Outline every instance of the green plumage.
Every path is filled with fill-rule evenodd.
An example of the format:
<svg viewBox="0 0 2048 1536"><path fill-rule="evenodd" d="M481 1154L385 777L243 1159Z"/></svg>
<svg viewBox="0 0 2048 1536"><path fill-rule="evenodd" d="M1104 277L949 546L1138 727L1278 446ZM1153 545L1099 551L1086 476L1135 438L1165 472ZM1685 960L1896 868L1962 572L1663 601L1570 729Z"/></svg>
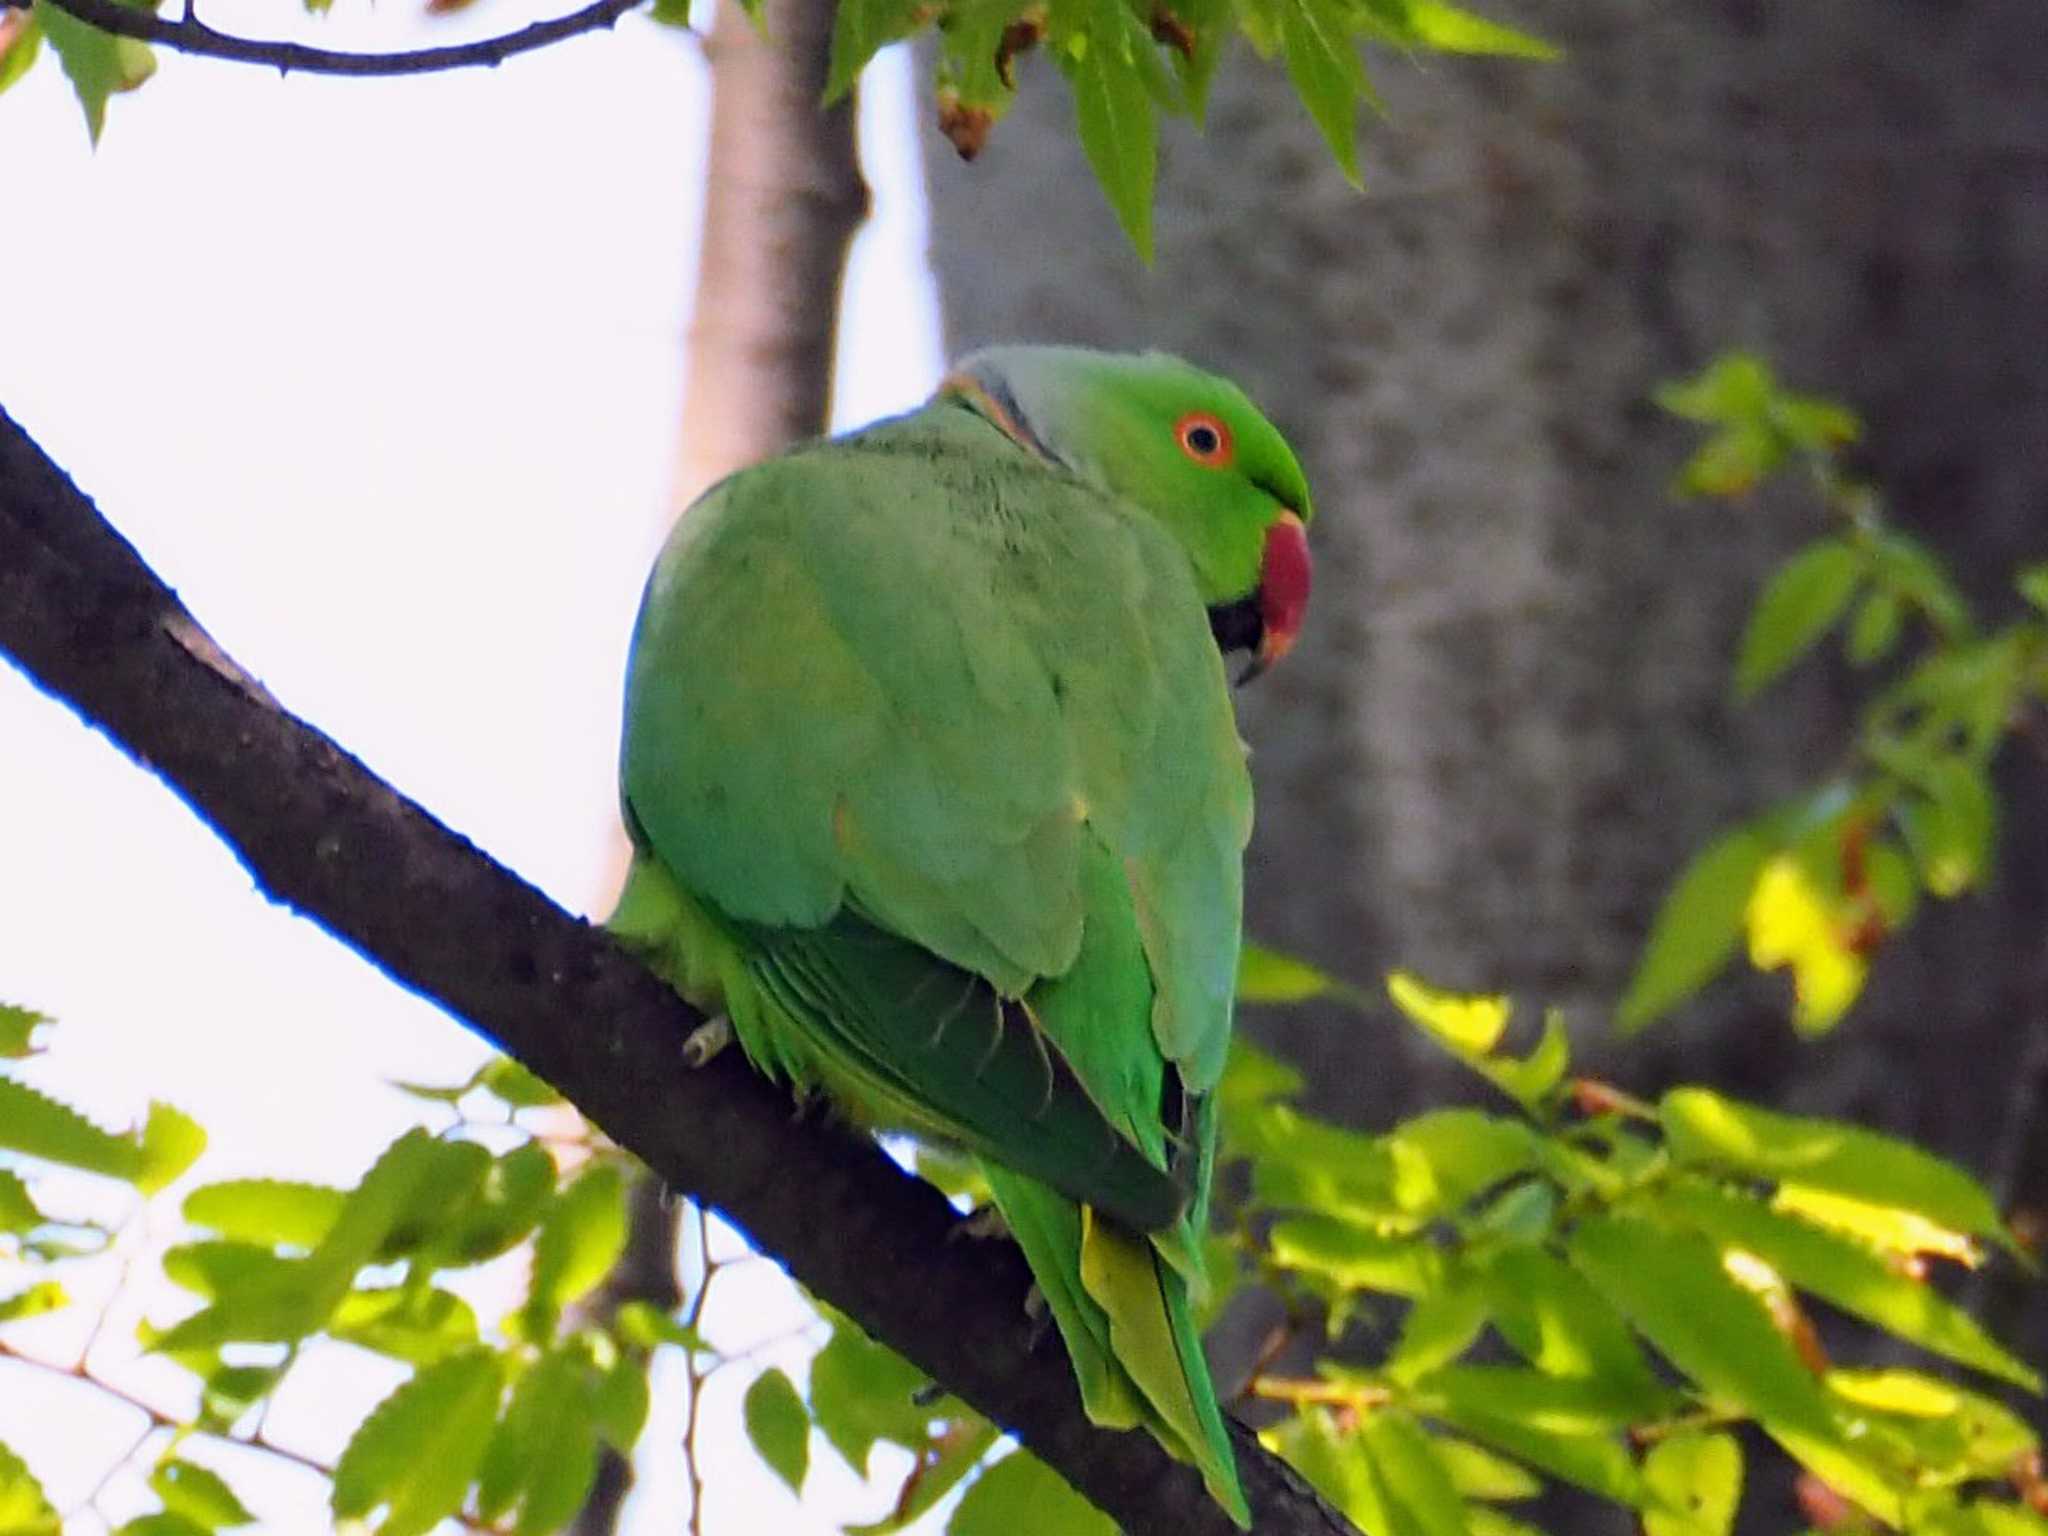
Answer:
<svg viewBox="0 0 2048 1536"><path fill-rule="evenodd" d="M828 1093L856 1118L975 1151L1065 1337L1092 1418L1146 1427L1196 1465L1240 1522L1247 1512L1191 1318L1214 1143L1208 1104L1228 1046L1251 791L1207 608L1255 585L1259 520L1307 503L1291 454L1232 388L1171 360L1017 348L993 355L923 410L837 441L810 445L729 478L687 511L650 577L628 671L622 792L637 858L613 925L700 1005L724 1008L756 1066ZM1279 488L1230 486L1213 517L1214 548L1190 548L1185 493L1165 517L1118 490L1160 388L1235 417L1239 460L1280 454ZM1189 483L1198 502L1224 479L1205 469ZM1114 455L1107 473L1088 457L1090 442Z"/></svg>

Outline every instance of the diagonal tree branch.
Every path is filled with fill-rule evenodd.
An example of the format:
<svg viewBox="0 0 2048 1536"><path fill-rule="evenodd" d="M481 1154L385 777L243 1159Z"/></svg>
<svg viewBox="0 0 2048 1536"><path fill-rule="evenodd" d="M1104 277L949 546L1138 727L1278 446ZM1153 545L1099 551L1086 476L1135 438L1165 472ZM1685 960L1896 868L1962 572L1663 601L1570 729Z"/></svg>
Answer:
<svg viewBox="0 0 2048 1536"><path fill-rule="evenodd" d="M214 644L185 608L12 419L0 410L0 647L32 678L159 776L228 842L266 894L319 923L403 984L437 1001L547 1080L669 1184L720 1210L804 1283L1024 1441L1134 1536L1225 1536L1235 1530L1192 1473L1142 1434L1101 1432L1082 1418L1070 1371L1056 1344L1032 1350L1022 1312L1029 1277L1009 1245L949 1242L959 1218L938 1192L902 1172L876 1147L816 1118L794 1121L788 1099L729 1052L697 1073L683 1067L680 1042L696 1016L651 973L371 774L333 742L289 714ZM1274 1536L1355 1536L1350 1526L1240 1426L1233 1431L1258 1531Z"/></svg>
<svg viewBox="0 0 2048 1536"><path fill-rule="evenodd" d="M459 44L387 53L369 53L332 50L283 40L255 39L220 32L199 19L188 4L182 18L164 18L118 0L0 0L0 11L47 3L106 33L164 46L186 54L268 66L286 72L363 77L385 77L435 73L466 67L495 66L516 55L540 49L583 33L613 26L643 0L597 0L569 14L531 24L513 32Z"/></svg>

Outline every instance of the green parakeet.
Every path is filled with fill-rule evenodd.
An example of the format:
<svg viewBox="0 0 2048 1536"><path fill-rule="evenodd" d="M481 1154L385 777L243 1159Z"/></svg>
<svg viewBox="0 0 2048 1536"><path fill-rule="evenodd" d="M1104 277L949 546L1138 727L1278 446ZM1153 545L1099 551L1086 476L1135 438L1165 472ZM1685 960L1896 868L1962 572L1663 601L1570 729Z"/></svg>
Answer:
<svg viewBox="0 0 2048 1536"><path fill-rule="evenodd" d="M1292 644L1308 598L1310 493L1283 437L1234 386L1171 357L1020 345L970 356L922 409L735 473L685 512L652 571L636 628L627 680L621 794L636 856L612 926L705 1010L722 1010L757 1068L826 1094L857 1122L972 1151L1062 1333L1092 1420L1152 1431L1242 1524L1248 1511L1195 1325L1216 1131L1214 1097L1230 1036L1251 792L1222 653L1247 649L1259 671Z"/></svg>

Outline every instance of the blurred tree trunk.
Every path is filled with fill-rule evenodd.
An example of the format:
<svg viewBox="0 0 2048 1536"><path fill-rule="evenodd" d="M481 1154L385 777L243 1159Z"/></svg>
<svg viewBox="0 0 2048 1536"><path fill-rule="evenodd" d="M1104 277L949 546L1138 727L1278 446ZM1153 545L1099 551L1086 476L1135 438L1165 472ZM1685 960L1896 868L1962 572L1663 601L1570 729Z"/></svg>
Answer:
<svg viewBox="0 0 2048 1536"><path fill-rule="evenodd" d="M1565 1004L1595 1060L1647 1091L1686 1076L1799 1110L1847 1113L1926 1140L1996 1180L2010 1203L2048 1207L2048 765L2006 761L2002 865L1990 897L1932 907L1881 957L1868 999L1830 1041L1795 1043L1776 984L1729 982L1636 1046L1614 1047L1605 1022L1671 875L1720 826L1826 771L1851 730L1855 679L1810 666L1743 711L1728 702L1732 648L1761 576L1820 525L1797 494L1745 510L1671 504L1664 487L1690 440L1647 403L1653 385L1737 344L1766 352L1797 387L1844 396L1869 418L1869 464L1901 520L1957 562L1971 591L2007 612L2014 563L2048 554L2048 91L2037 8L1881 0L1860 7L1520 2L1498 12L1564 46L1559 65L1379 57L1387 116L1366 122L1367 191L1345 187L1280 73L1239 53L1224 68L1206 142L1170 135L1161 176L1158 269L1142 270L1116 231L1073 140L1070 99L1042 66L976 166L963 169L932 140L933 252L953 351L1000 338L1066 339L1177 350L1237 376L1293 436L1319 492L1317 595L1300 650L1242 699L1261 797L1247 908L1254 932L1362 979L1403 964L1441 981ZM1250 1025L1309 1068L1320 1108L1374 1127L1469 1088L1399 1028L1303 1010ZM2048 1357L2048 1305L1999 1319L2034 1359Z"/></svg>
<svg viewBox="0 0 2048 1536"><path fill-rule="evenodd" d="M717 479L826 428L841 285L853 238L868 211L868 192L860 171L852 96L825 111L818 108L827 76L833 12L831 0L764 0L765 35L729 0L722 0L705 52L711 66L713 105L704 212L672 508L678 515ZM681 1202L666 1198L658 1181L644 1175L633 1197L627 1251L589 1306L599 1321L636 1299L670 1310L681 1300L674 1273ZM633 1478L629 1462L606 1448L592 1492L574 1527L575 1536L607 1536L616 1529Z"/></svg>

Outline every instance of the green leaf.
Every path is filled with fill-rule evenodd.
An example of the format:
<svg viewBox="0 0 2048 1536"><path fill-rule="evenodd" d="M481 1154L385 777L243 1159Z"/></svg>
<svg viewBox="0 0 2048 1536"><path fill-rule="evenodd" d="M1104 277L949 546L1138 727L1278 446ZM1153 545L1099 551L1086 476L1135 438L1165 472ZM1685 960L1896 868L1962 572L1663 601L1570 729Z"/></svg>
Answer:
<svg viewBox="0 0 2048 1536"><path fill-rule="evenodd" d="M1360 98L1370 94L1365 72L1344 15L1331 0L1281 0L1277 8L1280 45L1290 78L1348 181L1356 187L1362 184L1357 145L1357 111Z"/></svg>
<svg viewBox="0 0 2048 1536"><path fill-rule="evenodd" d="M1353 1431L1340 1431L1329 1413L1321 1407L1307 1407L1291 1419L1259 1433L1262 1444L1294 1467L1305 1479L1359 1529L1380 1536L1387 1524L1378 1480L1359 1436Z"/></svg>
<svg viewBox="0 0 2048 1536"><path fill-rule="evenodd" d="M1846 653L1853 664L1860 667L1872 665L1889 656L1896 645L1903 628L1904 607L1897 593L1886 589L1879 589L1866 594L1858 604L1850 623L1846 641Z"/></svg>
<svg viewBox="0 0 2048 1536"><path fill-rule="evenodd" d="M1256 1199L1268 1206L1353 1216L1366 1222L1401 1221L1406 1215L1397 1200L1395 1155L1381 1141L1310 1118L1285 1103L1269 1103L1226 1122L1233 1155L1252 1157Z"/></svg>
<svg viewBox="0 0 2048 1536"><path fill-rule="evenodd" d="M478 1343L477 1320L468 1302L448 1291L411 1284L352 1291L343 1299L330 1318L326 1328L336 1338L415 1365L431 1365Z"/></svg>
<svg viewBox="0 0 2048 1536"><path fill-rule="evenodd" d="M210 1469L175 1457L159 1462L149 1476L149 1484L171 1514L180 1516L209 1531L249 1524L255 1520L222 1477Z"/></svg>
<svg viewBox="0 0 2048 1536"><path fill-rule="evenodd" d="M15 1005L0 1004L0 1059L23 1059L35 1053L33 1037L38 1027L51 1021L47 1015ZM0 75L4 75L8 55L0 53ZM0 91L5 89L5 80L0 78Z"/></svg>
<svg viewBox="0 0 2048 1536"><path fill-rule="evenodd" d="M1134 44L1130 33L1137 23L1122 0L1095 0L1083 53L1068 65L1076 106L1078 132L1085 152L1106 197L1142 261L1149 265L1153 259L1152 206L1157 154L1156 110L1143 71L1132 58L1133 46L1151 47L1148 37Z"/></svg>
<svg viewBox="0 0 2048 1536"><path fill-rule="evenodd" d="M1757 1297L1740 1286L1723 1267L1719 1250L1697 1234L1678 1232L1632 1217L1601 1216L1584 1219L1569 1239L1570 1261L1664 1356L1708 1391L1725 1397L1762 1420L1822 1439L1834 1434L1834 1424L1821 1388L1771 1321Z"/></svg>
<svg viewBox="0 0 2048 1536"><path fill-rule="evenodd" d="M1987 1191L1965 1171L1907 1142L1838 1122L1785 1115L1729 1099L1701 1087L1674 1089L1661 1100L1659 1112L1671 1154L1682 1163L1727 1169L1915 1212L1949 1229L2012 1242Z"/></svg>
<svg viewBox="0 0 2048 1536"><path fill-rule="evenodd" d="M75 1111L15 1079L0 1076L0 1148L89 1172L131 1181L142 1168L140 1141L105 1131Z"/></svg>
<svg viewBox="0 0 2048 1536"><path fill-rule="evenodd" d="M2038 609L2048 613L2048 563L2040 563L2023 568L2016 577L2016 587L2029 603Z"/></svg>
<svg viewBox="0 0 2048 1536"><path fill-rule="evenodd" d="M385 1399L358 1428L335 1467L331 1506L337 1519L363 1521L384 1536L419 1536L458 1508L490 1445L502 1383L500 1359L493 1351L479 1349L457 1355L424 1370ZM373 1522L370 1517L381 1508L383 1518Z"/></svg>
<svg viewBox="0 0 2048 1536"><path fill-rule="evenodd" d="M622 1304L614 1320L614 1326L621 1339L639 1348L649 1349L666 1344L694 1352L716 1353L714 1347L697 1331L672 1315L644 1301L634 1300Z"/></svg>
<svg viewBox="0 0 2048 1536"><path fill-rule="evenodd" d="M1939 560L1924 545L1904 534L1887 529L1873 543L1873 575L1879 585L1922 611L1939 634L1949 640L1967 639L1972 627L1968 605Z"/></svg>
<svg viewBox="0 0 2048 1536"><path fill-rule="evenodd" d="M1407 1384L1451 1362L1469 1348L1487 1322L1489 1311L1486 1293L1478 1284L1453 1282L1441 1290L1425 1293L1414 1302L1403 1321L1400 1338L1385 1362L1386 1375L1397 1383Z"/></svg>
<svg viewBox="0 0 2048 1536"><path fill-rule="evenodd" d="M1467 1500L1517 1501L1535 1498L1544 1490L1541 1480L1516 1463L1465 1440L1439 1435L1434 1441L1434 1449L1458 1493Z"/></svg>
<svg viewBox="0 0 2048 1536"><path fill-rule="evenodd" d="M40 53L43 35L39 17L34 9L12 12L10 17L0 20L0 93L4 93L26 73Z"/></svg>
<svg viewBox="0 0 2048 1536"><path fill-rule="evenodd" d="M1292 1004L1327 995L1342 995L1352 991L1347 985L1304 960L1248 941L1240 949L1236 994L1240 1002L1255 1004Z"/></svg>
<svg viewBox="0 0 2048 1536"><path fill-rule="evenodd" d="M745 1394L743 1405L744 1424L750 1441L761 1458L799 1498L808 1469L810 1414L789 1378L781 1369L771 1367L757 1376Z"/></svg>
<svg viewBox="0 0 2048 1536"><path fill-rule="evenodd" d="M1449 1367L1416 1386L1415 1407L1495 1449L1614 1502L1636 1507L1645 1496L1637 1466L1612 1430L1618 1421L1605 1405L1588 1405L1587 1384L1544 1377L1537 1372L1509 1367Z"/></svg>
<svg viewBox="0 0 2048 1536"><path fill-rule="evenodd" d="M36 13L41 21L43 32L52 46L81 106L92 143L97 144L103 126L107 99L120 84L121 66L114 37L54 6L38 6Z"/></svg>
<svg viewBox="0 0 2048 1536"><path fill-rule="evenodd" d="M1863 553L1844 539L1828 538L1812 543L1781 566L1764 589L1742 638L1736 670L1737 697L1750 699L1813 646L1843 614L1867 571Z"/></svg>
<svg viewBox="0 0 2048 1536"><path fill-rule="evenodd" d="M324 1185L269 1179L242 1179L206 1185L192 1191L183 1202L183 1214L188 1222L218 1231L223 1237L267 1246L278 1245L310 1250L323 1240L343 1207L345 1192Z"/></svg>
<svg viewBox="0 0 2048 1536"><path fill-rule="evenodd" d="M1442 1286L1443 1255L1427 1242L1408 1237L1388 1237L1332 1217L1313 1216L1286 1219L1274 1225L1269 1241L1270 1261L1280 1267L1323 1277L1340 1290L1370 1290L1416 1298Z"/></svg>
<svg viewBox="0 0 2048 1536"><path fill-rule="evenodd" d="M1540 1041L1523 1060L1495 1053L1470 1061L1471 1066L1528 1111L1533 1112L1550 1097L1568 1070L1570 1058L1569 1037L1561 1010L1554 1008L1545 1011Z"/></svg>
<svg viewBox="0 0 2048 1536"><path fill-rule="evenodd" d="M1951 754L1935 760L1916 784L1926 798L1909 800L1899 807L1901 823L1928 891L1939 897L1950 898L1982 882L1988 872L1996 830L1997 808L1994 792L1984 769L1964 756Z"/></svg>
<svg viewBox="0 0 2048 1536"><path fill-rule="evenodd" d="M926 1387L928 1378L891 1349L870 1340L850 1321L838 1321L833 1336L812 1360L810 1371L810 1409L818 1426L849 1465L865 1477L871 1448L878 1438L919 1449L927 1442L929 1424L945 1410L917 1402L917 1395Z"/></svg>
<svg viewBox="0 0 2048 1536"><path fill-rule="evenodd" d="M1397 1194L1404 1208L1424 1220L1454 1212L1475 1197L1502 1182L1537 1166L1543 1153L1539 1139L1524 1121L1503 1118L1472 1109L1445 1109L1423 1114L1401 1124L1386 1140L1410 1174Z"/></svg>
<svg viewBox="0 0 2048 1536"><path fill-rule="evenodd" d="M0 1233L24 1234L43 1224L44 1217L34 1202L26 1182L12 1170L0 1166Z"/></svg>
<svg viewBox="0 0 2048 1536"><path fill-rule="evenodd" d="M585 1364L576 1355L560 1349L548 1351L517 1380L503 1419L492 1435L478 1474L478 1509L488 1523L499 1524L506 1513L517 1507L516 1536L544 1536L567 1525L581 1508L595 1480L598 1463L597 1429Z"/></svg>
<svg viewBox="0 0 2048 1536"><path fill-rule="evenodd" d="M633 1353L622 1353L597 1378L592 1389L592 1412L597 1431L610 1446L624 1456L630 1455L645 1426L650 1404L647 1365L645 1359Z"/></svg>
<svg viewBox="0 0 2048 1536"><path fill-rule="evenodd" d="M919 0L842 0L835 8L828 77L821 105L830 105L842 97L852 88L864 68L882 47L917 32L923 15Z"/></svg>
<svg viewBox="0 0 2048 1536"><path fill-rule="evenodd" d="M1417 39L1429 47L1449 53L1507 56L1551 62L1561 57L1559 50L1541 39L1436 0L1408 0L1408 17Z"/></svg>
<svg viewBox="0 0 2048 1536"><path fill-rule="evenodd" d="M1387 974L1386 989L1389 999L1412 1022L1459 1056L1469 1058L1489 1053L1499 1041L1511 1017L1511 1001L1504 995L1476 995L1455 993L1429 985L1407 971L1396 970Z"/></svg>
<svg viewBox="0 0 2048 1536"><path fill-rule="evenodd" d="M1790 1284L1927 1349L2039 1393L2041 1376L1995 1343L1970 1316L1926 1284L1893 1271L1866 1246L1740 1195L1691 1181L1669 1185L1659 1197L1658 1206L1728 1247L1739 1248L1763 1260Z"/></svg>
<svg viewBox="0 0 2048 1536"><path fill-rule="evenodd" d="M4 1442L0 1442L0 1532L7 1536L62 1536L62 1520L44 1495L40 1484L25 1464Z"/></svg>
<svg viewBox="0 0 2048 1536"><path fill-rule="evenodd" d="M1725 1433L1677 1435L1657 1442L1646 1455L1643 1465L1645 1484L1663 1507L1646 1509L1643 1516L1646 1536L1728 1536L1739 1501L1743 1470L1741 1451L1734 1437Z"/></svg>
<svg viewBox="0 0 2048 1536"><path fill-rule="evenodd" d="M144 1196L158 1192L184 1173L204 1150L206 1139L203 1129L191 1118L168 1104L152 1103L140 1140L138 1164L131 1181Z"/></svg>
<svg viewBox="0 0 2048 1536"><path fill-rule="evenodd" d="M209 1536L208 1527L185 1516L169 1510L159 1510L138 1516L126 1522L115 1531L114 1536Z"/></svg>
<svg viewBox="0 0 2048 1536"><path fill-rule="evenodd" d="M1509 1345L1545 1375L1560 1378L1586 1378L1600 1382L1625 1417L1633 1421L1649 1419L1668 1407L1670 1392L1657 1381L1625 1322L1612 1304L1577 1272L1543 1247L1521 1244L1492 1253L1482 1271L1496 1328Z"/></svg>
<svg viewBox="0 0 2048 1536"><path fill-rule="evenodd" d="M1362 1417L1359 1432L1379 1480L1382 1503L1388 1518L1388 1529L1397 1536L1466 1536L1463 1506L1446 1467L1437 1455L1433 1444L1407 1413L1388 1407Z"/></svg>
<svg viewBox="0 0 2048 1536"><path fill-rule="evenodd" d="M1015 1536L1022 1531L1036 1536L1116 1536L1116 1526L1034 1456L1020 1449L989 1467L969 1487L946 1525L947 1536Z"/></svg>
<svg viewBox="0 0 2048 1536"><path fill-rule="evenodd" d="M530 1141L491 1161L480 1184L422 1248L422 1257L457 1265L478 1264L513 1249L532 1232L546 1210L556 1187L556 1166L544 1145Z"/></svg>
<svg viewBox="0 0 2048 1536"><path fill-rule="evenodd" d="M1763 417L1778 386L1769 364L1753 353L1734 351L1722 354L1692 379L1663 382L1654 392L1654 400L1663 409L1682 418L1709 425L1737 424Z"/></svg>
<svg viewBox="0 0 2048 1536"><path fill-rule="evenodd" d="M47 1314L64 1306L68 1299L62 1285L52 1280L33 1284L18 1292L0 1297L0 1324Z"/></svg>
<svg viewBox="0 0 2048 1536"><path fill-rule="evenodd" d="M480 1085L514 1109L541 1107L561 1103L561 1096L555 1089L513 1058L501 1055L491 1059L482 1069L478 1078Z"/></svg>
<svg viewBox="0 0 2048 1536"><path fill-rule="evenodd" d="M306 1272L301 1261L279 1256L267 1248L250 1243L221 1240L204 1240L167 1249L161 1261L166 1277L183 1288L213 1301L245 1291L293 1286Z"/></svg>
<svg viewBox="0 0 2048 1536"><path fill-rule="evenodd" d="M1741 935L1745 909L1758 874L1773 847L1760 828L1752 822L1723 834L1692 859L1662 904L1626 994L1616 1013L1622 1030L1635 1031L1682 1003L1725 966Z"/></svg>
<svg viewBox="0 0 2048 1536"><path fill-rule="evenodd" d="M611 1163L595 1163L559 1195L541 1220L535 1244L530 1298L521 1312L523 1335L532 1342L550 1338L562 1308L584 1296L604 1278L623 1251L628 1225L625 1178L619 1167Z"/></svg>
<svg viewBox="0 0 2048 1536"><path fill-rule="evenodd" d="M904 1483L895 1508L880 1521L844 1527L844 1536L893 1536L919 1520L979 1465L1000 1434L994 1424L972 1413L947 1423L934 1438L930 1455L916 1464Z"/></svg>

